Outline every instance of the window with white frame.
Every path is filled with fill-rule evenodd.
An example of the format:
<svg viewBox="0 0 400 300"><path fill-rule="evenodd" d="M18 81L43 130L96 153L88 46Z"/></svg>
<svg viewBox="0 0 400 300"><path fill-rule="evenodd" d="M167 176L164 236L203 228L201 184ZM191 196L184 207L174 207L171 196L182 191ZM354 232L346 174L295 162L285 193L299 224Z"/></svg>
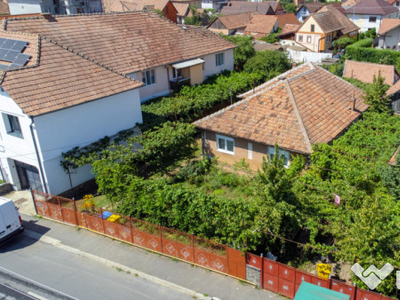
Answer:
<svg viewBox="0 0 400 300"><path fill-rule="evenodd" d="M298 40L299 42L303 42L303 35L299 35L298 38Z"/></svg>
<svg viewBox="0 0 400 300"><path fill-rule="evenodd" d="M182 71L183 70L179 69L172 68L172 72L174 74L172 74L174 79L179 78L183 77L182 76Z"/></svg>
<svg viewBox="0 0 400 300"><path fill-rule="evenodd" d="M311 43L311 36L307 36L307 43Z"/></svg>
<svg viewBox="0 0 400 300"><path fill-rule="evenodd" d="M234 139L232 138L220 135L217 135L216 141L217 151L234 155Z"/></svg>
<svg viewBox="0 0 400 300"><path fill-rule="evenodd" d="M311 24L311 32L315 32L315 25L313 24Z"/></svg>
<svg viewBox="0 0 400 300"><path fill-rule="evenodd" d="M219 53L215 55L216 62L216 66L222 66L224 63L224 53Z"/></svg>
<svg viewBox="0 0 400 300"><path fill-rule="evenodd" d="M150 70L148 71L142 72L142 81L146 86L155 84L155 72L154 70Z"/></svg>
<svg viewBox="0 0 400 300"><path fill-rule="evenodd" d="M377 17L370 16L369 18L369 22L375 23L377 19Z"/></svg>
<svg viewBox="0 0 400 300"><path fill-rule="evenodd" d="M18 117L16 116L11 115L7 114L3 114L4 124L5 122L6 132L10 135L11 135L22 138L23 137L22 133L21 128Z"/></svg>
<svg viewBox="0 0 400 300"><path fill-rule="evenodd" d="M280 158L283 154L284 159L284 166L287 167L290 165L290 153L288 151L279 149L279 154ZM268 157L270 161L272 161L275 154L275 147L268 147Z"/></svg>

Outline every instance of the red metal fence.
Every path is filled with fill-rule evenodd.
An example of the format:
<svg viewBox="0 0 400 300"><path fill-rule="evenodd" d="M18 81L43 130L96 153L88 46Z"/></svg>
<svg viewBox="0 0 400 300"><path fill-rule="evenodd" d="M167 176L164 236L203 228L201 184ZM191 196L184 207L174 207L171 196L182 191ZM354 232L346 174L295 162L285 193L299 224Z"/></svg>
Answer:
<svg viewBox="0 0 400 300"><path fill-rule="evenodd" d="M37 191L32 191L36 210L42 216L70 224L80 226L135 245L173 257L247 281L257 285L262 288L293 299L302 281L304 281L349 295L351 300L389 300L390 298L370 291L366 291L340 281L331 279L327 280L272 260L248 253L244 254L238 250L176 230L153 224L126 216L120 215L119 223L108 221L102 217L104 211L100 208L94 208L89 211L79 211L74 200L64 198L47 194Z"/></svg>

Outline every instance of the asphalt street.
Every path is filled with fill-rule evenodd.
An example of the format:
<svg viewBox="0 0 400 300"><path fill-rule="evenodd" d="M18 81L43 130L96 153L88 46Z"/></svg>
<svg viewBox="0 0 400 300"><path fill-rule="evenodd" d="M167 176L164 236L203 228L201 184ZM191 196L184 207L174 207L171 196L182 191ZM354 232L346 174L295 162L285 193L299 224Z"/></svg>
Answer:
<svg viewBox="0 0 400 300"><path fill-rule="evenodd" d="M23 235L4 245L0 251L0 283L3 283L3 290L0 285L0 292L12 299L28 299L33 294L48 299L125 299L138 299L143 300L164 299L168 300L193 299L191 296L180 293L167 287L156 284L120 268L113 268L51 245L35 240ZM16 274L17 280L10 279L7 273ZM15 297L16 290L28 294ZM7 274L2 277L2 273Z"/></svg>

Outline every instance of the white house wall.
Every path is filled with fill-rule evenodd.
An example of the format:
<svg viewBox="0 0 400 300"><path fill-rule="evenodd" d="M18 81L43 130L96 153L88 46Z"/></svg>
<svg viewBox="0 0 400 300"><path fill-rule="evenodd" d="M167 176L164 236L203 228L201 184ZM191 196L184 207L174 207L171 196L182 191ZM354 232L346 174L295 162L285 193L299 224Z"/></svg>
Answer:
<svg viewBox="0 0 400 300"><path fill-rule="evenodd" d="M383 49L388 49L386 48L393 49L394 46L397 50L399 49L400 35L400 27L398 27L390 31L384 35L381 35L379 38L379 43L378 48Z"/></svg>
<svg viewBox="0 0 400 300"><path fill-rule="evenodd" d="M224 64L220 66L216 66L216 53L212 54L203 57L201 58L205 61L204 66L204 79L214 74L218 74L224 70L233 70L234 68L233 51L235 50L231 49L223 52L224 54Z"/></svg>
<svg viewBox="0 0 400 300"><path fill-rule="evenodd" d="M142 123L142 117L139 99L139 91L136 89L98 100L83 104L40 116L35 118L35 124L38 140L42 153L42 159L49 188L51 194L58 194L71 188L68 176L60 166L61 157L61 153L68 151L77 146L84 146L96 141L105 136L111 136L122 130L134 127L138 123ZM76 174L71 175L74 186L93 178L89 167L78 168Z"/></svg>
<svg viewBox="0 0 400 300"><path fill-rule="evenodd" d="M14 185L18 190L21 186L18 178L13 160L16 160L35 167L39 169L37 158L30 129L31 119L26 115L22 111L19 107L10 97L6 92L0 90L0 104L1 102L0 111L0 160L5 179ZM4 117L6 115L12 115L18 117L18 118L22 133L22 137L17 137L7 133L5 123L6 121Z"/></svg>
<svg viewBox="0 0 400 300"><path fill-rule="evenodd" d="M143 86L140 89L140 98L142 103L153 98L166 95L170 93L169 85L168 70L166 66L160 66L151 70L155 70L155 84L151 85ZM137 72L135 73L128 74L128 76L142 82L142 72Z"/></svg>
<svg viewBox="0 0 400 300"><path fill-rule="evenodd" d="M383 18L398 18L400 12L396 12L389 15L384 16L376 15L363 15L351 14L349 11L346 16L356 25L360 28L359 32L365 32L372 28L375 28L377 33L378 32ZM376 17L376 22L369 22L370 18L371 17Z"/></svg>
<svg viewBox="0 0 400 300"><path fill-rule="evenodd" d="M49 0L40 0L42 1L36 0L9 0L8 3L11 16L12 15L26 14L35 13L48 12L52 14L55 14L54 4Z"/></svg>

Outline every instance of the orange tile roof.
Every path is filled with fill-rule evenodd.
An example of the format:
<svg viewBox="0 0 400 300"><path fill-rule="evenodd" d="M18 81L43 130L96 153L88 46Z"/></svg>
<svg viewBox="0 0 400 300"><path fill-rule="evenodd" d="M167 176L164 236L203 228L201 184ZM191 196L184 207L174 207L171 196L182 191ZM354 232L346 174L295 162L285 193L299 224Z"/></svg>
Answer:
<svg viewBox="0 0 400 300"><path fill-rule="evenodd" d="M49 20L42 18L10 19L2 21L6 30L30 33L36 33L53 40L59 44L97 61L114 70L126 74L195 58L213 53L235 48L234 44L203 28L196 28L188 27L184 29L152 12L135 11L137 12L79 15L57 16Z"/></svg>
<svg viewBox="0 0 400 300"><path fill-rule="evenodd" d="M310 154L312 145L316 143L326 143L331 141L339 135L369 107L363 102L361 90L323 69L311 64L304 64L275 78L259 87L244 94L245 99L194 123L198 128L267 145L277 144L283 149L305 154ZM356 100L356 111L349 110L349 103L354 93Z"/></svg>
<svg viewBox="0 0 400 300"><path fill-rule="evenodd" d="M20 107L24 113L30 116L36 116L95 100L140 87L141 83L105 68L98 64L58 45L37 35L15 34L1 32L0 37L27 41L28 45L23 53L32 55L32 59L25 67L7 70L1 73L0 85Z"/></svg>
<svg viewBox="0 0 400 300"><path fill-rule="evenodd" d="M185 17L185 16L189 15L190 10L189 9L190 4L188 3L183 3L172 1L173 5L176 9L177 11L177 15Z"/></svg>
<svg viewBox="0 0 400 300"><path fill-rule="evenodd" d="M275 24L277 24L278 17L273 15L256 15L254 16L253 16L248 24L245 29L245 33L246 32L257 34L255 33L260 34L264 36L269 34L273 31Z"/></svg>
<svg viewBox="0 0 400 300"><path fill-rule="evenodd" d="M210 26L212 29L212 24L218 21L216 20L219 20L226 29L232 29L245 28L249 23L253 16L259 15L259 13L257 12L243 12L245 13L241 13L229 15L225 15L217 17L213 22L208 25L208 29Z"/></svg>
<svg viewBox="0 0 400 300"><path fill-rule="evenodd" d="M325 5L317 12L311 15L319 25L324 32L326 33L339 30L344 34L352 32L358 31L359 27L350 20L342 13L332 5Z"/></svg>
<svg viewBox="0 0 400 300"><path fill-rule="evenodd" d="M286 24L282 29L281 33L277 36L278 38L293 33L297 32L301 25L299 24Z"/></svg>
<svg viewBox="0 0 400 300"><path fill-rule="evenodd" d="M400 26L400 19L390 19L384 18L379 28L378 34L380 34L381 35L386 33L399 26Z"/></svg>
<svg viewBox="0 0 400 300"><path fill-rule="evenodd" d="M277 15L278 19L278 26L279 28L283 28L286 24L301 24L301 22L299 21L294 13L289 13L285 14Z"/></svg>
<svg viewBox="0 0 400 300"><path fill-rule="evenodd" d="M372 63L362 62L356 61L346 60L343 73L343 77L354 78L366 83L373 83L373 77L378 75L380 71L382 77L385 78L385 84L392 86L399 79L399 75L393 65L388 65Z"/></svg>

